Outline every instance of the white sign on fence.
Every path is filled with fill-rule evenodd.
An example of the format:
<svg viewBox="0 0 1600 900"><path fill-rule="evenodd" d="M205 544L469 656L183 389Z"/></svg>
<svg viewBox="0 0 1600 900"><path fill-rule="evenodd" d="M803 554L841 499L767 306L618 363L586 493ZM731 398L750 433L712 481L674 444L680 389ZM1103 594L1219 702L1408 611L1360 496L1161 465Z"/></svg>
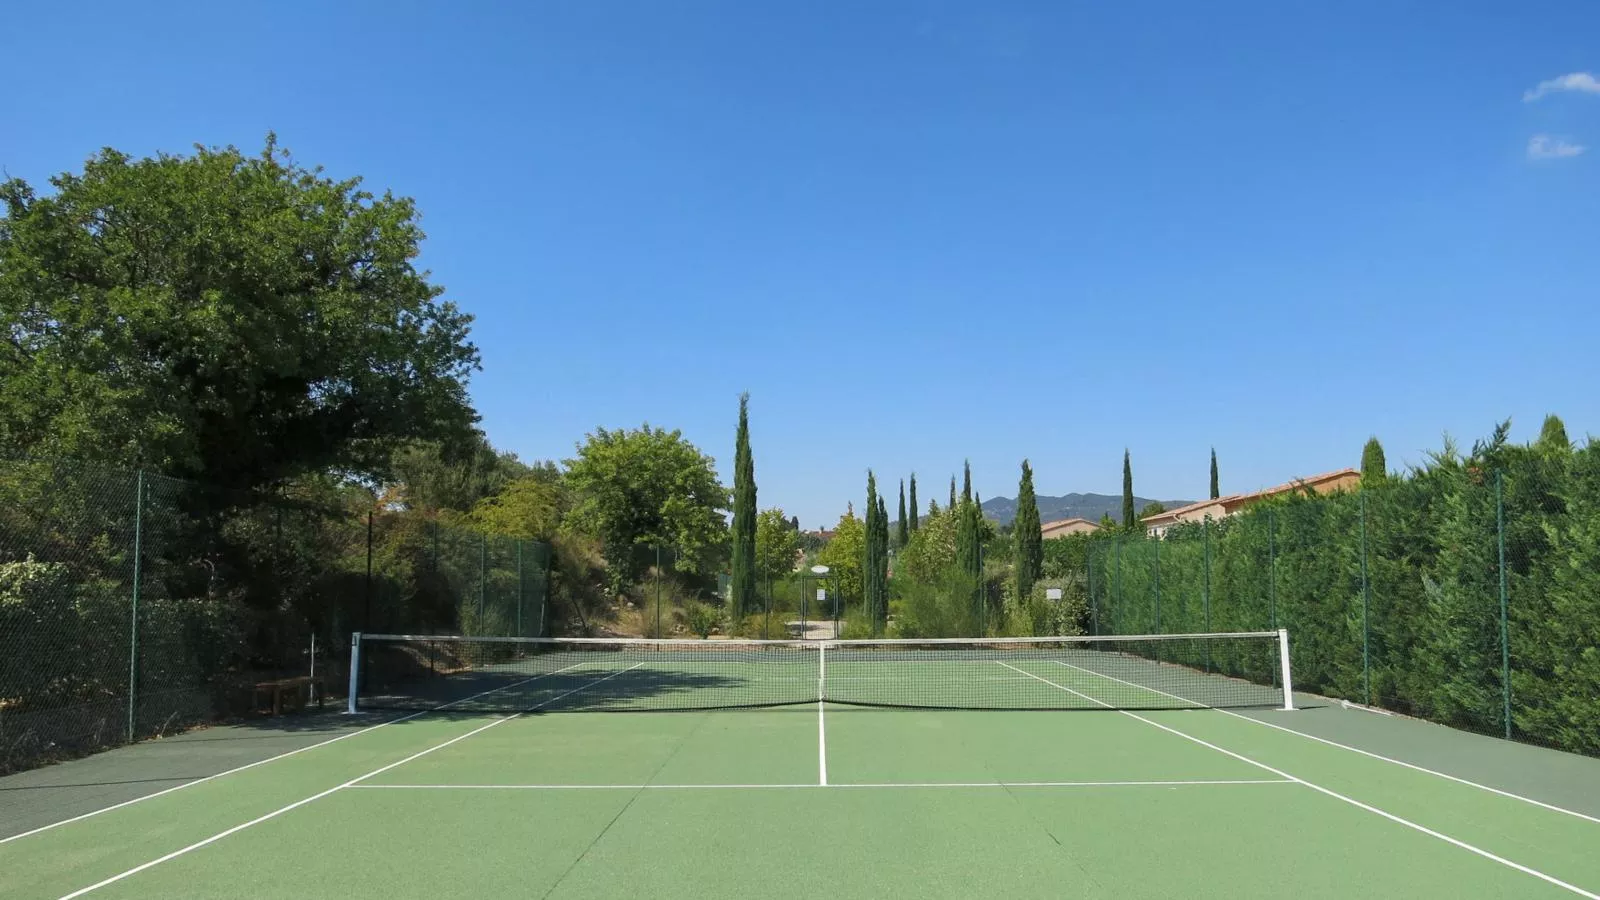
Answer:
<svg viewBox="0 0 1600 900"><path fill-rule="evenodd" d="M826 589L822 588L818 588L816 594L817 603L826 603Z"/></svg>
<svg viewBox="0 0 1600 900"><path fill-rule="evenodd" d="M1058 601L1062 599L1062 589L1058 588L1047 588L1046 593L1047 600Z"/></svg>

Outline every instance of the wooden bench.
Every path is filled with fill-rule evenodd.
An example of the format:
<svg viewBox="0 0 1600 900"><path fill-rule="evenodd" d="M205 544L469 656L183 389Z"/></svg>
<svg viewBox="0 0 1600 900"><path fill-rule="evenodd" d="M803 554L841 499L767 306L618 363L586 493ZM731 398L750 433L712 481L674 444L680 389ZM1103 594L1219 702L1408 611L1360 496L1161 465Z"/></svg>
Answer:
<svg viewBox="0 0 1600 900"><path fill-rule="evenodd" d="M321 676L300 676L257 683L255 687L255 705L260 710L262 695L269 695L271 700L271 711L274 716L282 714L285 708L285 699L292 699L295 709L305 705L311 697L315 697L318 707L322 706L326 693ZM304 697L302 691L307 692Z"/></svg>

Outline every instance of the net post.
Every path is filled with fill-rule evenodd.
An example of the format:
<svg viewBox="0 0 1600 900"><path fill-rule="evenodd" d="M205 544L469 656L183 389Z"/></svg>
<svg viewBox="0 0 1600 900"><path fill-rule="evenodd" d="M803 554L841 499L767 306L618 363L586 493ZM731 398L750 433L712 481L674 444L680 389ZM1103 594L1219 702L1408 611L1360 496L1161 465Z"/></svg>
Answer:
<svg viewBox="0 0 1600 900"><path fill-rule="evenodd" d="M351 649L349 671L347 703L346 714L356 714L358 710L358 698L360 663L362 632L354 631L351 637Z"/></svg>
<svg viewBox="0 0 1600 900"><path fill-rule="evenodd" d="M826 658L825 654L828 642L824 641L818 644L819 661L817 693L819 704L826 700L825 682L825 662Z"/></svg>
<svg viewBox="0 0 1600 900"><path fill-rule="evenodd" d="M1286 711L1293 711L1295 708L1293 704L1293 692L1289 646L1289 637L1287 628L1280 628L1277 632L1284 703L1282 709Z"/></svg>

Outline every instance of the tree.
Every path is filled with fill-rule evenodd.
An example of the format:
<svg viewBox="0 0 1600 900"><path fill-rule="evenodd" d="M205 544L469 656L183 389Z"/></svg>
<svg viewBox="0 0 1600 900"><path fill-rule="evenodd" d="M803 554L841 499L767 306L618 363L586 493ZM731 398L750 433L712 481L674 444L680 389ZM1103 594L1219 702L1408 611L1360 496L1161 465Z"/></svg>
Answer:
<svg viewBox="0 0 1600 900"><path fill-rule="evenodd" d="M722 511L729 507L729 493L716 479L713 460L676 432L645 425L637 430L596 429L578 448L578 457L566 461L568 482L575 504L568 520L574 528L600 538L614 589L640 572L634 550L640 546L671 545L677 548L676 567L681 571L707 576L719 567L728 544L728 529Z"/></svg>
<svg viewBox="0 0 1600 900"><path fill-rule="evenodd" d="M917 502L916 477L914 472L910 475L909 498L910 519L908 525L909 531L913 534L919 529L920 509Z"/></svg>
<svg viewBox="0 0 1600 900"><path fill-rule="evenodd" d="M471 511L471 521L485 532L495 535L529 540L548 541L554 537L560 525L562 513L560 491L555 485L530 475L512 481L499 493L478 502Z"/></svg>
<svg viewBox="0 0 1600 900"><path fill-rule="evenodd" d="M1139 517L1141 521L1148 518L1165 512L1166 508L1164 504L1158 501L1151 501L1140 510Z"/></svg>
<svg viewBox="0 0 1600 900"><path fill-rule="evenodd" d="M907 546L897 557L897 582L900 577L924 584L934 584L945 575L956 561L957 531L956 517L951 513L935 509L930 512Z"/></svg>
<svg viewBox="0 0 1600 900"><path fill-rule="evenodd" d="M907 517L907 507L905 487L905 483L902 479L900 486L896 541L896 546L904 547L909 539L910 528Z"/></svg>
<svg viewBox="0 0 1600 900"><path fill-rule="evenodd" d="M953 474L950 481L950 488L948 504L947 508L952 509L957 508L957 493L956 480Z"/></svg>
<svg viewBox="0 0 1600 900"><path fill-rule="evenodd" d="M732 564L728 603L732 621L741 621L744 615L755 608L756 577L757 489L754 477L753 462L749 440L748 413L748 392L740 395L736 441L732 533Z"/></svg>
<svg viewBox="0 0 1600 900"><path fill-rule="evenodd" d="M828 566L841 602L862 596L862 568L865 552L865 529L861 520L855 516L851 508L838 522L834 530L834 536L817 555L818 563Z"/></svg>
<svg viewBox="0 0 1600 900"><path fill-rule="evenodd" d="M1210 469L1210 499L1218 499L1220 495L1219 477L1217 459L1215 448L1211 448Z"/></svg>
<svg viewBox="0 0 1600 900"><path fill-rule="evenodd" d="M797 516L792 516L789 523L791 530L796 532L800 532L800 524Z"/></svg>
<svg viewBox="0 0 1600 900"><path fill-rule="evenodd" d="M1373 484L1380 483L1387 478L1387 471L1384 451L1381 444L1374 435L1368 440L1364 446L1361 459L1361 476L1363 484Z"/></svg>
<svg viewBox="0 0 1600 900"><path fill-rule="evenodd" d="M1033 481L1033 474L1029 463L1026 459L1022 462L1013 535L1015 597L1031 598L1033 584L1039 579L1043 558L1041 525Z"/></svg>
<svg viewBox="0 0 1600 900"><path fill-rule="evenodd" d="M394 498L408 509L431 512L440 510L471 511L481 501L499 494L517 479L534 476L535 470L524 464L513 454L495 451L481 432L474 432L471 441L447 447L437 442L413 441L401 446L393 455L388 467L392 477L391 492ZM541 468L537 477L549 485L559 481L559 471L552 476Z"/></svg>
<svg viewBox="0 0 1600 900"><path fill-rule="evenodd" d="M1539 437L1535 446L1542 450L1566 453L1572 449L1572 445L1569 439L1563 422L1556 414L1550 414L1544 419Z"/></svg>
<svg viewBox="0 0 1600 900"><path fill-rule="evenodd" d="M361 190L359 179L334 180L294 162L269 133L261 153L250 157L232 147L137 160L109 148L89 160L80 174L59 174L46 197L18 178L0 183L0 334L0 452L71 457L140 466L238 491L283 483L299 475L332 471L384 479L395 449L410 440L468 443L476 416L467 401L466 378L479 367L479 351L467 340L470 321L414 264L423 237L411 199Z"/></svg>
<svg viewBox="0 0 1600 900"><path fill-rule="evenodd" d="M1136 517L1130 454L1125 448L1123 471L1122 526L1126 529L1132 530L1139 524Z"/></svg>
<svg viewBox="0 0 1600 900"><path fill-rule="evenodd" d="M964 461L962 489L961 498L963 503L971 503L973 496L970 466L970 460Z"/></svg>
<svg viewBox="0 0 1600 900"><path fill-rule="evenodd" d="M863 576L863 610L871 619L876 620L876 604L879 586L877 582L878 560L879 504L874 473L869 468L867 483L865 531L862 568Z"/></svg>
<svg viewBox="0 0 1600 900"><path fill-rule="evenodd" d="M874 633L881 633L883 626L887 623L889 602L888 575L890 537L889 533L886 504L884 499L880 494L877 499L876 534L875 570L871 576L875 595L869 600L869 606L872 611L874 623Z"/></svg>
<svg viewBox="0 0 1600 900"><path fill-rule="evenodd" d="M800 550L800 537L798 531L793 528L781 509L767 509L758 514L756 522L754 570L757 578L764 582L780 579L794 570L797 556Z"/></svg>

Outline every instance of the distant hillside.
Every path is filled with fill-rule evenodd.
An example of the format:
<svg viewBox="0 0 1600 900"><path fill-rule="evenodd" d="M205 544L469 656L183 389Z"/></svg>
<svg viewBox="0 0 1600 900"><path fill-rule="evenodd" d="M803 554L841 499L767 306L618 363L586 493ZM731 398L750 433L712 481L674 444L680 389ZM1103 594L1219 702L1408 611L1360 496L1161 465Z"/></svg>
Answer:
<svg viewBox="0 0 1600 900"><path fill-rule="evenodd" d="M1061 496L1036 496L1041 523L1070 518L1082 518L1097 522L1107 513L1120 520L1122 500L1121 495L1105 495L1089 493L1073 493ZM1016 515L1016 503L1012 498L998 497L985 500L982 505L984 516L1001 524L1009 524ZM1195 502L1190 500L1162 500L1162 504L1169 510ZM1135 510L1142 510L1151 500L1135 496Z"/></svg>

